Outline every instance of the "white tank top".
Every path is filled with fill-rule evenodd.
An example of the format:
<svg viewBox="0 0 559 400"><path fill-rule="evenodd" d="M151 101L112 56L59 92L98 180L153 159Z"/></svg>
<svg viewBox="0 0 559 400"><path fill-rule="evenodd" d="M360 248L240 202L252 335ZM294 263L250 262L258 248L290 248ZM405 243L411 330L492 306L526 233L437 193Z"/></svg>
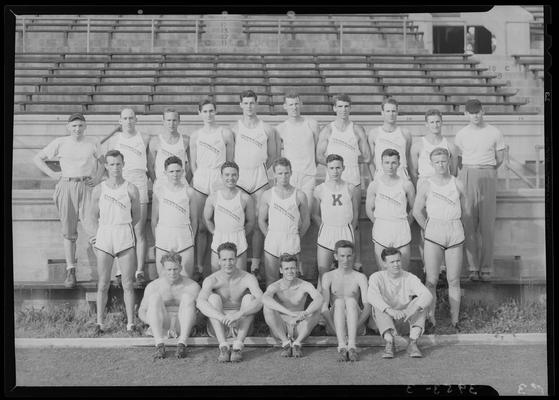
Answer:
<svg viewBox="0 0 559 400"><path fill-rule="evenodd" d="M393 149L398 151L400 156L400 165L399 169L407 169L406 148L406 141L399 126L393 132L387 132L381 127L376 128L377 133L375 137L374 158L375 166L377 172L382 172L382 154L385 149Z"/></svg>
<svg viewBox="0 0 559 400"><path fill-rule="evenodd" d="M241 200L241 193L239 189L237 194L230 200L225 199L220 191L216 191L216 200L214 210L214 218L215 230L223 233L236 232L244 230L245 218L245 214Z"/></svg>
<svg viewBox="0 0 559 400"><path fill-rule="evenodd" d="M277 127L282 130L282 135L284 155L291 162L293 171L312 176L316 175L315 148L314 136L309 123L309 120L305 118L303 122L295 124L288 120Z"/></svg>
<svg viewBox="0 0 559 400"><path fill-rule="evenodd" d="M403 219L407 218L407 200L406 193L403 186L404 180L400 177L394 186L390 186L384 183L381 179L377 179L377 191L375 201L374 217L382 219Z"/></svg>
<svg viewBox="0 0 559 400"><path fill-rule="evenodd" d="M146 147L140 132L138 132L130 138L124 138L120 132L116 142L115 148L123 154L124 158L124 166L123 171L140 170L147 171L147 164Z"/></svg>
<svg viewBox="0 0 559 400"><path fill-rule="evenodd" d="M276 193L276 189L275 187L271 189L271 193L268 214L268 230L272 232L278 232L294 234L298 234L298 229L300 218L300 214L296 199L297 190L295 189L291 195L285 199L281 199Z"/></svg>
<svg viewBox="0 0 559 400"><path fill-rule="evenodd" d="M244 125L242 121L238 121L238 129L236 137L234 160L242 168L247 168L254 169L259 167L267 161L267 141L268 139L263 126L263 122L260 120L254 128L249 128Z"/></svg>
<svg viewBox="0 0 559 400"><path fill-rule="evenodd" d="M156 154L155 165L155 173L157 179L166 179L164 174L165 170L164 164L167 158L174 156L180 158L183 162L183 169L184 167L184 163L188 161L188 157L184 145L184 141L182 135L179 134L179 140L174 144L170 144L166 142L160 134L159 137L159 148Z"/></svg>
<svg viewBox="0 0 559 400"><path fill-rule="evenodd" d="M461 207L459 193L456 184L456 178L452 176L450 180L446 185L440 186L434 183L432 178L429 178L430 185L430 189L427 195L426 204L426 209L428 218L444 220L456 220L461 218Z"/></svg>
<svg viewBox="0 0 559 400"><path fill-rule="evenodd" d="M219 127L218 129L210 131L205 129L199 131L196 143L197 155L196 164L198 168L217 169L226 161L226 146L223 137L223 127Z"/></svg>
<svg viewBox="0 0 559 400"><path fill-rule="evenodd" d="M436 148L440 147L449 150L447 139L443 137L442 141L438 145L433 145L427 141L425 137L422 137L422 149L419 155L418 162L418 174L420 178L428 178L434 175L435 171L431 164L430 159L430 153Z"/></svg>
<svg viewBox="0 0 559 400"><path fill-rule="evenodd" d="M348 184L347 182L336 190L332 190L324 183L319 185L321 193L320 198L321 202L320 207L322 221L324 225L333 226L345 226L352 223L353 215L353 206Z"/></svg>
<svg viewBox="0 0 559 400"><path fill-rule="evenodd" d="M104 180L101 184L101 193L99 201L99 224L104 226L128 224L132 222L131 207L131 201L128 192L129 181L124 181L124 183L115 189L111 189Z"/></svg>
<svg viewBox="0 0 559 400"><path fill-rule="evenodd" d="M341 131L337 129L333 122L330 124L331 128L331 134L326 151L326 155L337 154L343 157L345 166L349 166L354 167L358 166L358 157L361 153L358 145L358 141L353 129L353 122L350 122L344 131Z"/></svg>
<svg viewBox="0 0 559 400"><path fill-rule="evenodd" d="M158 225L168 227L175 227L186 228L190 223L190 210L189 206L190 200L186 191L186 187L182 188L181 190L175 191L170 190L166 185L160 185L157 192L159 203L159 214Z"/></svg>

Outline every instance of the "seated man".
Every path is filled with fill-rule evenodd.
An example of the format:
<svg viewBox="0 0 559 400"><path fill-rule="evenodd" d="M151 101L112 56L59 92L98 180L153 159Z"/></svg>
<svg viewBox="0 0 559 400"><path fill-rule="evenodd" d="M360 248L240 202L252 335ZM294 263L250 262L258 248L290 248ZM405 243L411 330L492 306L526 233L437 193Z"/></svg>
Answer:
<svg viewBox="0 0 559 400"><path fill-rule="evenodd" d="M389 247L384 249L381 253L381 259L383 263L383 270L373 273L370 277L367 299L373 308L372 314L381 335L386 340L386 346L382 358L394 358L394 337L397 322L408 322L410 326L410 341L407 349L410 357L421 358L422 354L417 346L416 342L424 330L426 314L426 308L430 306L433 298L429 291L416 276L402 269L401 260L401 253L398 249Z"/></svg>
<svg viewBox="0 0 559 400"><path fill-rule="evenodd" d="M282 348L281 357L302 357L301 343L311 332L313 328L317 323L320 316L320 310L323 299L321 295L311 283L297 278L297 256L284 253L279 257L280 267L282 278L268 286L262 298L264 317L273 335L282 341ZM309 294L313 300L305 310L305 303ZM293 339L296 334L296 340Z"/></svg>
<svg viewBox="0 0 559 400"><path fill-rule="evenodd" d="M200 311L209 318L208 334L213 337L217 337L219 344L218 362L242 362L242 353L243 343L251 328L255 314L262 308L261 298L263 294L259 287L257 279L251 274L241 270L236 266L237 248L233 243L227 242L221 244L217 249L221 269L207 277L203 282L201 291L197 299L197 306ZM227 341L227 337L234 338L231 354Z"/></svg>
<svg viewBox="0 0 559 400"><path fill-rule="evenodd" d="M180 274L182 262L180 254L169 252L161 257L162 270L159 278L149 283L146 288L138 312L139 318L151 326L157 350L155 358L165 358L165 346L163 341L169 331L179 333L176 355L177 359L186 357L186 341L191 332L196 320L196 313L195 302L201 287L194 281L187 277ZM178 317L179 326L176 328L176 317Z"/></svg>
<svg viewBox="0 0 559 400"><path fill-rule="evenodd" d="M338 340L338 361L358 361L358 355L356 347L356 340L357 332L365 332L366 324L371 312L371 305L366 301L367 285L367 277L362 273L354 270L354 245L350 242L343 239L335 243L335 252L334 257L337 262L337 268L324 274L322 278L322 294L324 298L322 313L327 323L329 330L335 332ZM359 298L363 305L362 310L359 305Z"/></svg>

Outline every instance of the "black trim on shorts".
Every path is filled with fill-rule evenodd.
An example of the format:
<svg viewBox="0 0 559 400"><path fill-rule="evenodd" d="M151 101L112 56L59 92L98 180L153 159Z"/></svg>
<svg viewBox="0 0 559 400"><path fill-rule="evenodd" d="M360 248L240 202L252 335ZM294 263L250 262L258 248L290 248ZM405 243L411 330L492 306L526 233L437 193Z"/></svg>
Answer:
<svg viewBox="0 0 559 400"><path fill-rule="evenodd" d="M237 254L236 258L237 256L237 258L241 256L247 252L248 251L248 247L246 250L239 254ZM211 251L213 253L218 254L216 250L215 252L212 248Z"/></svg>
<svg viewBox="0 0 559 400"><path fill-rule="evenodd" d="M117 257L119 257L119 253L120 255L121 253L130 249L135 248L135 245L134 245L130 247L119 251L119 252L114 255Z"/></svg>
<svg viewBox="0 0 559 400"><path fill-rule="evenodd" d="M330 251L333 252L334 252L334 249L331 249L319 244L318 242L317 245L317 246Z"/></svg>
<svg viewBox="0 0 559 400"><path fill-rule="evenodd" d="M190 246L181 250L167 250L157 246L155 246L155 248L166 252L168 253L173 252L177 253L181 253L189 249L194 247L194 244Z"/></svg>
<svg viewBox="0 0 559 400"><path fill-rule="evenodd" d="M113 259L114 258L117 256L114 254L112 254L96 246L92 246L96 249L105 253L106 254L110 255Z"/></svg>
<svg viewBox="0 0 559 400"><path fill-rule="evenodd" d="M443 249L443 250L447 250L461 245L466 241L464 240L456 244L446 247L437 242L426 237L425 236L424 240L428 241L437 245Z"/></svg>
<svg viewBox="0 0 559 400"><path fill-rule="evenodd" d="M202 191L197 189L196 187L192 185L191 187L197 192L204 195L204 196L208 197L209 195L209 193L207 194L203 192Z"/></svg>
<svg viewBox="0 0 559 400"><path fill-rule="evenodd" d="M385 248L392 247L399 249L406 246L411 244L412 240L411 240L407 243L403 245L397 247L391 246L387 246L377 241L373 238L372 237L372 242L373 242Z"/></svg>

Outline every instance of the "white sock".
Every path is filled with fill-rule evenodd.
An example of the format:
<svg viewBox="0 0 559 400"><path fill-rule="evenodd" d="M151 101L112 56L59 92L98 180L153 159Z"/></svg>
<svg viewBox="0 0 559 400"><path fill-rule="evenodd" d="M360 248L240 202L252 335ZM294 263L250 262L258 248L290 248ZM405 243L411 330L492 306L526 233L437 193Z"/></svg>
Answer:
<svg viewBox="0 0 559 400"><path fill-rule="evenodd" d="M233 342L232 349L235 350L242 350L243 348L243 342L236 340Z"/></svg>

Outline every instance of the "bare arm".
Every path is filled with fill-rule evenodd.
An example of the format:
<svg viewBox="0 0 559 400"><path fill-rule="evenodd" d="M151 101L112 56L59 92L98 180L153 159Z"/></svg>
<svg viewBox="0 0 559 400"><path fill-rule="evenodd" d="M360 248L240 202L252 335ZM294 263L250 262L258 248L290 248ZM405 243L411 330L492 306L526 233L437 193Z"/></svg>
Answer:
<svg viewBox="0 0 559 400"><path fill-rule="evenodd" d="M312 314L321 309L324 299L318 290L311 284L307 282L303 282L306 291L313 300L307 307L304 312L308 315Z"/></svg>
<svg viewBox="0 0 559 400"><path fill-rule="evenodd" d="M363 306L363 310L360 315L360 317L358 321L357 326L361 326L361 325L366 323L366 322L372 314L371 310L372 308L371 304L367 300L368 286L367 277L362 273L360 273L358 281L360 289L361 298Z"/></svg>
<svg viewBox="0 0 559 400"><path fill-rule="evenodd" d="M360 162L367 164L369 164L371 160L371 155L369 150L370 150L368 145L364 128L359 125L354 124L354 132L357 137L359 149L361 153L361 158Z"/></svg>
<svg viewBox="0 0 559 400"><path fill-rule="evenodd" d="M374 155L375 147L375 139L374 130L372 129L367 133L366 138L369 148L370 159L369 166L369 170L371 175L371 179L374 179L376 168Z"/></svg>
<svg viewBox="0 0 559 400"><path fill-rule="evenodd" d="M159 149L159 139L156 135L150 139L148 146L147 157L147 164L148 174L153 183L156 179L155 170L155 161L158 149Z"/></svg>
<svg viewBox="0 0 559 400"><path fill-rule="evenodd" d="M422 230L425 230L426 218L424 212L426 201L427 192L431 184L427 181L422 181L418 189L417 195L414 202L413 209L413 215L415 219L418 223Z"/></svg>
<svg viewBox="0 0 559 400"><path fill-rule="evenodd" d="M156 229L157 223L158 225L159 209L159 201L157 193L154 191L152 195L151 223L152 231L155 236Z"/></svg>
<svg viewBox="0 0 559 400"><path fill-rule="evenodd" d="M321 312L326 318L330 318L329 307L330 297L331 275L331 271L326 273L322 276L322 292L323 302ZM324 315L328 313L328 316Z"/></svg>
<svg viewBox="0 0 559 400"><path fill-rule="evenodd" d="M313 134L314 145L315 153L315 163L316 161L316 152L317 146L319 139L320 128L318 122L310 118L309 122L309 126Z"/></svg>
<svg viewBox="0 0 559 400"><path fill-rule="evenodd" d="M215 232L214 214L215 210L215 193L211 193L206 200L203 211L203 216L204 222L209 232L212 234Z"/></svg>
<svg viewBox="0 0 559 400"><path fill-rule="evenodd" d="M270 189L263 193L260 203L258 214L258 225L264 236L266 236L268 232L268 215L269 207Z"/></svg>
<svg viewBox="0 0 559 400"><path fill-rule="evenodd" d="M33 160L34 164L43 172L48 176L53 179L56 180L60 179L62 175L62 172L58 172L54 171L47 165L45 161L47 158L42 151L40 151L34 156Z"/></svg>
<svg viewBox="0 0 559 400"><path fill-rule="evenodd" d="M187 160L185 160L184 167L185 178L188 182L192 182L192 176L193 172L191 166L191 161L192 157L187 157L190 152L190 138L189 136L185 134L185 135L180 134L180 137L182 137L184 147Z"/></svg>
<svg viewBox="0 0 559 400"><path fill-rule="evenodd" d="M299 313L290 310L285 307L274 298L275 294L280 290L280 286L278 280L268 286L262 297L262 304L268 308L293 317L297 317Z"/></svg>
<svg viewBox="0 0 559 400"><path fill-rule="evenodd" d="M328 144L329 139L331 134L331 128L329 124L320 131L318 142L316 146L316 160L318 164L326 165L326 152Z"/></svg>
<svg viewBox="0 0 559 400"><path fill-rule="evenodd" d="M226 160L229 161L233 161L234 157L235 145L235 141L234 134L232 130L228 128L224 128L223 133L223 138L226 148Z"/></svg>
<svg viewBox="0 0 559 400"><path fill-rule="evenodd" d="M89 208L89 215L87 219L87 233L89 237L89 242L94 245L98 228L99 210L99 202L101 191L101 186L99 185L94 188L92 192L91 200L91 204Z"/></svg>
<svg viewBox="0 0 559 400"><path fill-rule="evenodd" d="M411 146L410 153L409 164L408 169L409 167L410 176L414 185L417 185L418 175L419 177L418 168L418 162L421 150L422 150L422 145L421 141L415 143Z"/></svg>
<svg viewBox="0 0 559 400"><path fill-rule="evenodd" d="M186 222L190 223L192 229L193 235L197 234L199 221L198 208L193 200L195 193L191 187L187 187L186 190L188 195L189 201L189 220Z"/></svg>
<svg viewBox="0 0 559 400"><path fill-rule="evenodd" d="M265 128L267 136L267 153L266 168L269 168L277 157L278 151L280 147L278 143L279 139L275 129L269 125L265 125Z"/></svg>
<svg viewBox="0 0 559 400"><path fill-rule="evenodd" d="M299 205L300 218L301 226L299 232L300 237L304 236L310 226L310 218L307 199L305 193L297 189L296 188L297 194L296 194Z"/></svg>
<svg viewBox="0 0 559 400"><path fill-rule="evenodd" d="M408 181L407 180L404 184L404 192L405 190L407 200L408 222L410 225L412 224L414 219L413 214L413 206L415 202L415 191L414 187L412 183Z"/></svg>
<svg viewBox="0 0 559 400"><path fill-rule="evenodd" d="M256 222L256 216L255 203L254 199L250 196L245 194L246 198L245 213L245 223L244 227L246 235L249 235L253 230L255 226Z"/></svg>
<svg viewBox="0 0 559 400"><path fill-rule="evenodd" d="M448 146L450 154L450 162L449 166L450 174L456 177L458 173L458 150L456 146L454 144L448 143Z"/></svg>
<svg viewBox="0 0 559 400"><path fill-rule="evenodd" d="M468 199L466 195L465 194L465 190L462 182L458 180L456 180L456 185L460 196L461 214L461 218L463 222L469 215Z"/></svg>
<svg viewBox="0 0 559 400"><path fill-rule="evenodd" d="M321 204L320 196L320 190L317 186L314 191L314 198L312 204L312 218L317 227L320 227L322 223L320 211L320 202Z"/></svg>
<svg viewBox="0 0 559 400"><path fill-rule="evenodd" d="M406 142L405 144L406 160L410 160L410 152L412 144L412 137L410 132L406 129L402 129L402 132ZM409 171L409 165L408 167L408 173Z"/></svg>
<svg viewBox="0 0 559 400"><path fill-rule="evenodd" d="M376 184L374 180L369 186L367 190L366 199L365 210L368 217L374 226L375 219L374 214L376 194Z"/></svg>
<svg viewBox="0 0 559 400"><path fill-rule="evenodd" d="M210 276L203 281L202 288L198 295L196 302L196 306L203 314L209 318L215 319L223 323L226 316L216 309L209 303L208 298L212 294L214 287L216 283L215 277Z"/></svg>
<svg viewBox="0 0 559 400"><path fill-rule="evenodd" d="M496 151L495 156L496 160L496 164L495 169L499 168L502 164L504 160L505 153L505 149L500 150Z"/></svg>
<svg viewBox="0 0 559 400"><path fill-rule="evenodd" d="M141 213L140 207L139 192L136 186L132 184L128 184L128 192L131 202L132 225L134 226L138 223L140 219Z"/></svg>
<svg viewBox="0 0 559 400"><path fill-rule="evenodd" d="M262 308L262 298L263 294L259 286L259 284L255 276L251 274L247 274L244 279L248 280L247 281L247 287L252 296L254 297L248 305L244 312L238 311L241 317L245 317L245 316L253 314L258 311Z"/></svg>
<svg viewBox="0 0 559 400"><path fill-rule="evenodd" d="M192 135L190 146L190 163L191 169L193 173L197 170L197 140L199 133L198 129Z"/></svg>
<svg viewBox="0 0 559 400"><path fill-rule="evenodd" d="M353 213L352 224L354 231L357 229L358 223L359 211L359 207L361 199L361 194L360 190L358 186L349 185L351 196Z"/></svg>

